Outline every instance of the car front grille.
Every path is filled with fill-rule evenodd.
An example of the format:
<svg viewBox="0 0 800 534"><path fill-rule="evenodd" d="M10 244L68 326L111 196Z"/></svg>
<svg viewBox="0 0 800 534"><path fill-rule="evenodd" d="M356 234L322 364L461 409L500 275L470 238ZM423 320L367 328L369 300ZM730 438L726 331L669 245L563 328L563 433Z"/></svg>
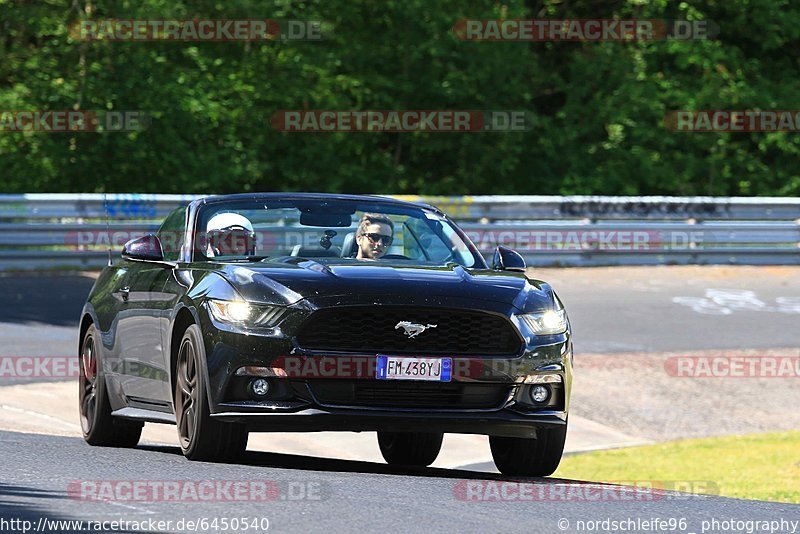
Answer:
<svg viewBox="0 0 800 534"><path fill-rule="evenodd" d="M354 380L329 380L327 381L312 381L308 383L313 394L321 404L331 405L365 406L390 408L395 407L404 408L480 409L499 408L508 397L511 386L504 384L415 382Z"/></svg>
<svg viewBox="0 0 800 534"><path fill-rule="evenodd" d="M522 341L516 329L509 320L501 316L482 312L464 310L391 306L350 306L321 309L311 314L299 328L297 342L301 348L310 350L367 352L376 354L427 355L472 355L505 356L519 354ZM411 338L406 333L400 322L409 322L426 326L436 325Z"/></svg>

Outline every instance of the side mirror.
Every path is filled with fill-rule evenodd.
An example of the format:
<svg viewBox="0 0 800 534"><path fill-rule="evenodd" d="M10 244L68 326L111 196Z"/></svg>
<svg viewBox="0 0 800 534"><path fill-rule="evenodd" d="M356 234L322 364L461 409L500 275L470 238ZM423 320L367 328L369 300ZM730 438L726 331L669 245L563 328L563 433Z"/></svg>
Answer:
<svg viewBox="0 0 800 534"><path fill-rule="evenodd" d="M164 261L163 253L160 241L157 235L149 234L141 237L130 240L124 245L121 254L122 258L127 260L150 261Z"/></svg>
<svg viewBox="0 0 800 534"><path fill-rule="evenodd" d="M497 270L518 271L523 273L526 269L526 263L524 259L519 253L512 249L501 246L497 246L493 258L492 265L492 269Z"/></svg>

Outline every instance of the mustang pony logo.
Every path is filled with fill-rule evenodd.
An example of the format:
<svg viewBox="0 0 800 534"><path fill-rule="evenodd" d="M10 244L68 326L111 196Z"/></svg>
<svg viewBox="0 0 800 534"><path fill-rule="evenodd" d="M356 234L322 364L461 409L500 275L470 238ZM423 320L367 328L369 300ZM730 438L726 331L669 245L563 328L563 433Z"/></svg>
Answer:
<svg viewBox="0 0 800 534"><path fill-rule="evenodd" d="M414 323L407 321L401 321L395 326L395 330L402 327L404 329L404 333L410 338L413 338L424 332L425 330L438 327L434 324L429 324L425 325Z"/></svg>

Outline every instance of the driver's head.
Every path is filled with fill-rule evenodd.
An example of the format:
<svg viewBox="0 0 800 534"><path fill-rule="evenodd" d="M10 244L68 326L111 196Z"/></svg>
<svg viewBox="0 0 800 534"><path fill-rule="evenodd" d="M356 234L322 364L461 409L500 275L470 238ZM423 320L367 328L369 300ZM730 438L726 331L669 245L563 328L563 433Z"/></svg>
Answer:
<svg viewBox="0 0 800 534"><path fill-rule="evenodd" d="M356 233L357 251L356 258L367 259L378 259L385 255L393 240L393 223L389 217L383 214L371 213L365 213L362 217Z"/></svg>
<svg viewBox="0 0 800 534"><path fill-rule="evenodd" d="M247 218L237 213L224 212L215 215L208 221L206 232L208 243L206 255L209 257L254 255L256 244L255 235L252 224Z"/></svg>

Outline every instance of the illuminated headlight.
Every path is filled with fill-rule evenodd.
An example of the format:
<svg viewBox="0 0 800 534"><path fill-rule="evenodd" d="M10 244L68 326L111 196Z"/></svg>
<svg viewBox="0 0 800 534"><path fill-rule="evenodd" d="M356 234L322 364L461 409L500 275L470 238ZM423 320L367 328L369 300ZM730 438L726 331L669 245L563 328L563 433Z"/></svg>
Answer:
<svg viewBox="0 0 800 534"><path fill-rule="evenodd" d="M277 325L286 312L285 308L273 306L265 306L255 305L242 301L225 301L212 299L208 301L209 309L212 315L217 321L236 324L256 326L264 326L271 327Z"/></svg>
<svg viewBox="0 0 800 534"><path fill-rule="evenodd" d="M548 335L559 334L565 332L567 328L567 318L565 309L558 310L549 310L543 313L531 314L523 314L518 316L530 329L535 335Z"/></svg>

